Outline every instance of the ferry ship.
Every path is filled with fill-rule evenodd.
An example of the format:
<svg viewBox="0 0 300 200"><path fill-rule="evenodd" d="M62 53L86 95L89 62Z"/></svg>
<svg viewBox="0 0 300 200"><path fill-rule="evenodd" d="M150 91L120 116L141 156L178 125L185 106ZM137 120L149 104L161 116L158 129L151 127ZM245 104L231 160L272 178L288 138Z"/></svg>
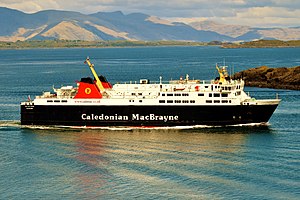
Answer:
<svg viewBox="0 0 300 200"><path fill-rule="evenodd" d="M103 75L98 76L93 66L88 57L85 62L89 67L94 77L86 77L77 82L77 86L65 86L55 89L53 93L49 92L44 92L41 96L37 96L34 100L29 99L25 102L21 102L21 125L35 125L79 127L175 127L204 125L213 126L221 126L243 124L266 124L269 120L281 100L277 98L271 99L263 99L259 100L251 97L244 92L244 80L233 80L229 77L226 66L220 66L216 65L219 75L216 79L208 81L202 80L190 80L188 74L186 77L164 83L161 76L158 83L152 83L147 79L142 79L138 82L133 82L111 85Z"/></svg>

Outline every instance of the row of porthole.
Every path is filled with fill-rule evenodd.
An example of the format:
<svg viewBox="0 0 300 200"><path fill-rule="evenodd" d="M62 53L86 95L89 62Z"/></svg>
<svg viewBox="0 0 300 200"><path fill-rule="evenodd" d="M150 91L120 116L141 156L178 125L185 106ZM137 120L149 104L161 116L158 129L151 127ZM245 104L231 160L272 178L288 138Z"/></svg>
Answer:
<svg viewBox="0 0 300 200"><path fill-rule="evenodd" d="M167 94L163 93L162 92L161 96L189 96L189 94L187 93L174 93L176 94L170 93L165 93Z"/></svg>
<svg viewBox="0 0 300 200"><path fill-rule="evenodd" d="M206 103L231 103L231 100L220 100L222 101L218 100L213 100L215 101L210 100L206 100Z"/></svg>
<svg viewBox="0 0 300 200"><path fill-rule="evenodd" d="M61 103L59 102L66 103L67 103L67 100L47 100L47 103L53 103L51 102L57 103Z"/></svg>
<svg viewBox="0 0 300 200"><path fill-rule="evenodd" d="M173 100L175 101L171 100L159 100L159 103L195 103L195 100Z"/></svg>

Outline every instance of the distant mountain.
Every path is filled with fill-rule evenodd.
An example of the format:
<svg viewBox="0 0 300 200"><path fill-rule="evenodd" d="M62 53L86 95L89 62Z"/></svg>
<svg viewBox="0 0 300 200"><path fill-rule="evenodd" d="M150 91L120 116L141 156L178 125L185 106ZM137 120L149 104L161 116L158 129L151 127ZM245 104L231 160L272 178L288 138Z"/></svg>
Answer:
<svg viewBox="0 0 300 200"><path fill-rule="evenodd" d="M218 23L211 21L206 20L206 21L193 22L189 24L189 25L198 30L211 31L213 31L222 35L225 35L233 38L234 40L239 41L248 41L260 39L265 39L288 40L300 40L300 27L288 28L253 28L248 26L234 25L227 25Z"/></svg>
<svg viewBox="0 0 300 200"><path fill-rule="evenodd" d="M189 24L189 25L198 30L213 31L223 35L226 35L235 38L247 33L248 32L251 30L251 27L247 26L233 25L227 25L218 23L213 21L205 20L206 21L193 22Z"/></svg>
<svg viewBox="0 0 300 200"><path fill-rule="evenodd" d="M187 24L177 22L173 22L156 17L140 13L134 13L126 15L119 11L115 12L100 12L88 15L77 12L52 10L46 10L31 14L27 14L20 11L2 7L0 7L0 41L49 40L57 39L95 41L96 40L123 40L136 41L140 40L149 41L163 40L180 41L198 41L202 42L219 41L248 41L260 39L300 40L300 27L288 28L270 28L266 29L260 28L254 28L247 26L227 25L221 24L211 21L204 21Z"/></svg>
<svg viewBox="0 0 300 200"><path fill-rule="evenodd" d="M78 40L84 40L88 41L97 40L144 40L148 41L159 40L203 41L205 42L214 40L225 41L231 41L233 38L211 31L197 30L188 25L181 23L173 23L154 16L151 16L140 13L136 13L125 15L121 12L101 12L89 15L85 15L78 12L50 10L43 11L31 14L27 14L16 10L0 7L0 35L0 41L14 41L55 39Z"/></svg>

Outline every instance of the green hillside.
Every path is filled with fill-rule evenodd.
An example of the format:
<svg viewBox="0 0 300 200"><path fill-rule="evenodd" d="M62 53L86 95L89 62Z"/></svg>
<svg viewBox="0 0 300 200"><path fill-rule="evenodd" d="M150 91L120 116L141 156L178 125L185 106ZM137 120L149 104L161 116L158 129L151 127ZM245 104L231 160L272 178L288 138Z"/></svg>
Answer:
<svg viewBox="0 0 300 200"><path fill-rule="evenodd" d="M27 41L7 42L0 42L0 49L12 49L35 48L86 48L121 47L125 47L148 46L200 46L207 45L207 43L200 42L170 41L150 41L152 42L144 41L128 41L124 40L120 41L90 41L70 40L35 40L31 41Z"/></svg>
<svg viewBox="0 0 300 200"><path fill-rule="evenodd" d="M279 40L260 40L256 41L247 42L239 43L224 43L222 46L222 48L270 48L289 47L300 47L300 40L283 41Z"/></svg>

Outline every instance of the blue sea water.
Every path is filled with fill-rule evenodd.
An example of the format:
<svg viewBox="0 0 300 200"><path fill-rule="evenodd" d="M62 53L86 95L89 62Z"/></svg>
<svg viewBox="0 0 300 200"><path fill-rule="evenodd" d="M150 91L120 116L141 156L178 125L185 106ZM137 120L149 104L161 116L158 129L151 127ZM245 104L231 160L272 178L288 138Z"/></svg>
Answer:
<svg viewBox="0 0 300 200"><path fill-rule="evenodd" d="M39 128L34 129L22 128L19 124L20 115L19 103L44 91L52 90L52 86L73 85L82 77L91 76L89 69L83 62L88 55L99 73L104 74L113 83L138 80L144 77L157 82L161 75L165 81L189 74L190 78L205 79L212 79L216 76L215 63L221 64L225 61L232 73L249 68L265 65L272 67L291 67L300 65L300 48L250 49L223 49L216 47L148 47L144 48L61 49L0 50L0 199L172 199L300 199L300 91L253 88L245 88L254 98L274 98L277 92L282 101L270 120L268 127L237 127L186 129L145 129L130 129L106 130Z"/></svg>

